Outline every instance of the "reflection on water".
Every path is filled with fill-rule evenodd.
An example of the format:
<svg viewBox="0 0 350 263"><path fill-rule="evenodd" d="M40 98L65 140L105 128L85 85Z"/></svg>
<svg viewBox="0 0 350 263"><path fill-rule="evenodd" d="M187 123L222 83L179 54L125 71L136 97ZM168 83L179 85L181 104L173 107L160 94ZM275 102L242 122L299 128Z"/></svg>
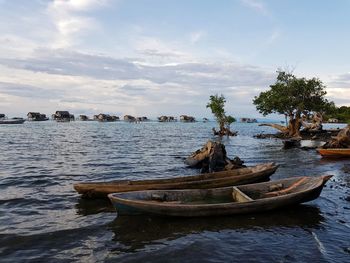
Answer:
<svg viewBox="0 0 350 263"><path fill-rule="evenodd" d="M275 228L319 228L324 220L318 207L306 205L299 205L288 209L280 210L269 213L264 213L245 215L226 216L216 217L184 218L152 216L122 216L118 217L110 224L110 228L115 235L112 241L119 242L128 248L129 252L139 249L151 242L156 242L163 239L171 240L184 236L205 231L218 232L225 230L230 230L239 231L249 229L253 231L268 231Z"/></svg>
<svg viewBox="0 0 350 263"><path fill-rule="evenodd" d="M100 213L105 212L115 212L115 209L111 203L108 199L93 199L89 200L87 199L79 198L78 202L75 206L76 210L77 210L77 214L84 216Z"/></svg>

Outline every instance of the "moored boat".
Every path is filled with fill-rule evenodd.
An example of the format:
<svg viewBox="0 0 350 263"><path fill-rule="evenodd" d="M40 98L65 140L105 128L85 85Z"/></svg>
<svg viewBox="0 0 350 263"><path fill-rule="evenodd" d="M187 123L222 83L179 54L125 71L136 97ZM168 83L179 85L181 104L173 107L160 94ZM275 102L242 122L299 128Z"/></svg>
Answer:
<svg viewBox="0 0 350 263"><path fill-rule="evenodd" d="M0 124L22 124L26 121L24 119L20 118L14 118L12 119L0 119Z"/></svg>
<svg viewBox="0 0 350 263"><path fill-rule="evenodd" d="M122 192L146 190L178 189L204 189L252 183L266 180L277 170L278 165L271 163L267 163L261 164L255 166L226 171L179 177L145 180L130 181L122 180L106 182L87 182L74 184L74 188L78 193L82 194L84 198L90 198L107 197L107 195L111 193Z"/></svg>
<svg viewBox="0 0 350 263"><path fill-rule="evenodd" d="M108 195L119 215L128 214L138 214L142 213L171 216L188 217L213 216L239 214L267 211L298 204L310 201L316 199L320 194L325 184L332 176L327 174L326 176L308 177L296 177L273 181L239 186L209 189L161 190L154 190L119 193L113 193Z"/></svg>
<svg viewBox="0 0 350 263"><path fill-rule="evenodd" d="M322 148L318 148L317 151L324 157L341 158L350 158L350 148L330 148L324 149Z"/></svg>

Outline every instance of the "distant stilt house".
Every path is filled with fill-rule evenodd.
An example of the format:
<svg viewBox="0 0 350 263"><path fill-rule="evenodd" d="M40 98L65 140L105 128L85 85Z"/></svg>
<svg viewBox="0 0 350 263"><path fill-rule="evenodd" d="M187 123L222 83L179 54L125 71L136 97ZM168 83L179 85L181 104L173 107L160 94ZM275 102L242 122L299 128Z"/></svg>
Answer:
<svg viewBox="0 0 350 263"><path fill-rule="evenodd" d="M245 123L256 123L259 122L255 119L249 118L242 118L241 117L240 122Z"/></svg>
<svg viewBox="0 0 350 263"><path fill-rule="evenodd" d="M50 119L44 114L38 113L40 112L29 112L27 115L28 121L46 121Z"/></svg>
<svg viewBox="0 0 350 263"><path fill-rule="evenodd" d="M70 120L73 121L75 120L75 116L72 114L70 114Z"/></svg>
<svg viewBox="0 0 350 263"><path fill-rule="evenodd" d="M98 116L100 115L93 115L93 120L98 121Z"/></svg>
<svg viewBox="0 0 350 263"><path fill-rule="evenodd" d="M68 122L72 120L74 120L74 115L71 114L67 111L56 111L56 113L52 115L52 119L57 121L60 122Z"/></svg>
<svg viewBox="0 0 350 263"><path fill-rule="evenodd" d="M160 116L159 118L158 116L158 121L161 122L173 122L178 120L174 117L172 116Z"/></svg>
<svg viewBox="0 0 350 263"><path fill-rule="evenodd" d="M95 119L96 119L101 122L110 122L119 121L119 117L113 115L105 114L100 113L99 115L95 115L94 118Z"/></svg>
<svg viewBox="0 0 350 263"><path fill-rule="evenodd" d="M118 116L112 115L110 116L113 121L119 121L120 119Z"/></svg>
<svg viewBox="0 0 350 263"><path fill-rule="evenodd" d="M139 122L149 121L148 120L148 118L144 116L142 117L136 117L136 121Z"/></svg>
<svg viewBox="0 0 350 263"><path fill-rule="evenodd" d="M181 115L180 117L180 121L185 122L194 122L196 121L194 117L192 116L185 115Z"/></svg>
<svg viewBox="0 0 350 263"><path fill-rule="evenodd" d="M328 123L339 123L339 120L335 118L329 118L328 121Z"/></svg>
<svg viewBox="0 0 350 263"><path fill-rule="evenodd" d="M167 122L168 121L168 117L166 116L160 116L159 118L158 116L158 121L161 122Z"/></svg>
<svg viewBox="0 0 350 263"><path fill-rule="evenodd" d="M89 116L83 115L79 115L79 120L82 121L88 121L91 120L87 117Z"/></svg>
<svg viewBox="0 0 350 263"><path fill-rule="evenodd" d="M129 115L125 115L124 117L124 121L131 122L136 122L136 118L133 116Z"/></svg>

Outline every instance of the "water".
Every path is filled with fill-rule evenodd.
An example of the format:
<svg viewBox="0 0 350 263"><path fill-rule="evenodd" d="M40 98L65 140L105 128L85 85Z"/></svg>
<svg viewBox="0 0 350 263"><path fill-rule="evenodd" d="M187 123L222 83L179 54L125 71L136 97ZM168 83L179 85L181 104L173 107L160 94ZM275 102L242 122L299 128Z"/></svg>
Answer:
<svg viewBox="0 0 350 263"><path fill-rule="evenodd" d="M50 122L28 123L21 125L0 126L0 262L136 262L302 262L350 262L350 175L344 167L350 165L350 160L324 160L314 150L308 151L299 149L283 150L281 141L273 139L254 139L253 135L262 132L275 132L269 127L259 127L255 124L236 124L232 127L239 131L239 136L224 140L230 158L238 154L248 165L273 161L282 165L271 178L276 179L293 176L329 174L335 175L324 189L319 199L306 204L274 212L241 216L185 219L143 216L118 217L107 200L83 200L73 189L72 184L82 181L106 181L114 179L134 179L168 177L193 174L198 171L185 168L183 158L202 146L208 139L212 139L211 129L216 123L159 123L153 122L140 124L83 122L61 123Z"/></svg>

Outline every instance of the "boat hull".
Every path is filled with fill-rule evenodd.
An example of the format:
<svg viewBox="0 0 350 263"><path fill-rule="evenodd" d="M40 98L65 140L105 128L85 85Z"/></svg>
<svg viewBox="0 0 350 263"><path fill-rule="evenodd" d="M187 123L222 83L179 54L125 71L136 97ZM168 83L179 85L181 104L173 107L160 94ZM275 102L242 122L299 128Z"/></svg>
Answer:
<svg viewBox="0 0 350 263"><path fill-rule="evenodd" d="M107 198L107 195L111 193L146 190L191 189L204 189L246 184L265 181L277 170L278 165L271 163L267 163L248 168L244 168L228 171L219 172L190 176L186 176L174 178L158 179L138 181L118 181L106 182L78 183L74 185L75 190L79 193L83 195L84 198Z"/></svg>
<svg viewBox="0 0 350 263"><path fill-rule="evenodd" d="M243 214L268 211L306 202L316 199L320 194L325 183L332 176L321 176L317 177L299 177L269 182L238 186L242 191L251 191L255 189L255 191L266 191L267 187L276 184L284 183L288 181L295 182L304 179L305 183L292 192L287 194L258 199L251 199L248 201L240 202L228 201L232 193L232 187L228 187L213 189L199 190L201 189L189 190L145 191L109 194L109 197L117 211L118 215L143 214L150 214L167 216L188 217L213 216ZM181 202L176 202L179 201L200 199L205 200L209 199L214 200L219 197L225 197L226 202L209 202L201 204ZM149 200L150 196L164 196L171 201L166 202Z"/></svg>
<svg viewBox="0 0 350 263"><path fill-rule="evenodd" d="M12 119L14 120L10 119L6 119L8 120L0 120L0 125L13 124L22 124L26 121L23 119Z"/></svg>
<svg viewBox="0 0 350 263"><path fill-rule="evenodd" d="M337 158L350 158L350 148L332 148L324 149L320 148L316 150L324 157Z"/></svg>

